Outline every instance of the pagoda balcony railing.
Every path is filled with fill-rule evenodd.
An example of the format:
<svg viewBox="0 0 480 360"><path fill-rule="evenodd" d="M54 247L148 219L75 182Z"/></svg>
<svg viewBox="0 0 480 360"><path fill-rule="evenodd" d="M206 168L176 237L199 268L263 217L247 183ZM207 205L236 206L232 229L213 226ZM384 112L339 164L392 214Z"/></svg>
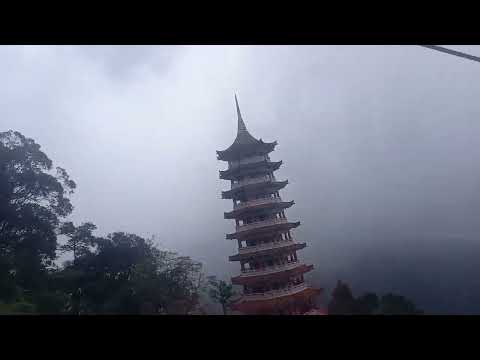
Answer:
<svg viewBox="0 0 480 360"><path fill-rule="evenodd" d="M281 296L294 294L304 290L310 286L304 282L297 285L293 285L282 289L272 290L265 292L261 293L257 293L243 294L244 298L250 300L266 300L275 298Z"/></svg>
<svg viewBox="0 0 480 360"><path fill-rule="evenodd" d="M275 203L281 202L283 200L279 197L271 197L267 198L263 198L255 199L244 202L237 204L234 205L234 210L237 210L253 206L266 204Z"/></svg>
<svg viewBox="0 0 480 360"><path fill-rule="evenodd" d="M259 245L254 246L250 246L239 248L239 254L246 254L263 250L279 248L295 244L293 240L280 240L282 241L277 241L273 242L263 243Z"/></svg>
<svg viewBox="0 0 480 360"><path fill-rule="evenodd" d="M262 268L256 269L244 269L241 271L243 275L248 276L267 275L269 274L278 272L292 269L298 266L301 263L298 261L293 261L291 262L279 265L270 266Z"/></svg>
<svg viewBox="0 0 480 360"><path fill-rule="evenodd" d="M272 218L274 219L269 219L261 221L259 221L247 224L236 226L236 231L239 232L243 232L245 231L254 229L278 224L283 224L288 223L288 219L284 218Z"/></svg>
<svg viewBox="0 0 480 360"><path fill-rule="evenodd" d="M244 186L245 185L269 182L276 179L273 178L268 176L262 176L260 177L250 178L242 180L236 183L233 183L231 187L233 189Z"/></svg>

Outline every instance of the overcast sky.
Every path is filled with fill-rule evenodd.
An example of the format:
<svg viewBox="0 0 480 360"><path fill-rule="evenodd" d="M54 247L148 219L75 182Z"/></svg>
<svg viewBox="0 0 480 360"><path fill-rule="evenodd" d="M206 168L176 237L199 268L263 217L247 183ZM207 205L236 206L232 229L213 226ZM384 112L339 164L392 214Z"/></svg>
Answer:
<svg viewBox="0 0 480 360"><path fill-rule="evenodd" d="M419 248L455 247L455 239L480 240L480 155L477 150L480 143L480 64L415 46L0 46L0 122L2 130L15 129L36 140L56 165L64 167L79 186L72 200L75 208L72 218L75 222L92 221L99 227L98 235L121 230L145 236L157 235L160 245L194 257L203 262L210 273L238 272L238 263L228 263L228 256L235 252L235 242L225 240L225 233L233 231L233 221L223 219L223 212L232 208L232 201L220 199L220 193L229 183L219 179L218 171L226 165L217 160L215 151L224 149L232 143L236 134L235 91L238 97L243 117L251 134L266 141L279 141L271 160L285 161L276 178L290 180L281 197L297 202L286 215L303 223L294 233L297 239L309 244L298 256L316 265L315 274L334 277L350 266L355 255L370 251L402 251L405 256ZM479 46L449 46L476 55L480 55Z"/></svg>

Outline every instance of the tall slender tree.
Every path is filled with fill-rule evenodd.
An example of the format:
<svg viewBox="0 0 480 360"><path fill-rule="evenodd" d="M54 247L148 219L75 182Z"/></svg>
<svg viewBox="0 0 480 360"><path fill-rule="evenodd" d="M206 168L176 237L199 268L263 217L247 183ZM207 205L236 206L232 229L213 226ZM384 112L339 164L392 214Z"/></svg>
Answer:
<svg viewBox="0 0 480 360"><path fill-rule="evenodd" d="M208 278L210 287L209 294L212 299L216 302L220 304L222 308L223 315L226 315L231 303L231 301L235 294L232 284L230 284L222 280L219 280L212 276Z"/></svg>
<svg viewBox="0 0 480 360"><path fill-rule="evenodd" d="M77 258L84 255L90 251L95 244L95 237L92 232L96 229L96 225L90 222L84 223L77 227L71 222L64 222L60 228L60 234L67 236L68 239L66 243L60 246L60 250L63 252L71 252L73 256L73 262L75 266Z"/></svg>

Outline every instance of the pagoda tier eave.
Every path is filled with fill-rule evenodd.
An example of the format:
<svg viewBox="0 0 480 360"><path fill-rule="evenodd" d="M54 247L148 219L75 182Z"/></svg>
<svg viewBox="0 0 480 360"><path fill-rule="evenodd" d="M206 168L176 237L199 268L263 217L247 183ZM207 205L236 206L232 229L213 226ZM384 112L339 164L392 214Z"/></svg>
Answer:
<svg viewBox="0 0 480 360"><path fill-rule="evenodd" d="M245 207L227 212L224 213L224 219L234 219L243 215L244 214L250 214L254 215L255 213L264 211L265 210L274 210L272 211L278 210L280 211L289 208L294 205L294 201L290 201L286 202L267 202L256 205L248 206L250 207Z"/></svg>
<svg viewBox="0 0 480 360"><path fill-rule="evenodd" d="M271 224L267 224L262 227L257 227L247 230L242 231L238 231L234 233L226 234L226 239L230 240L235 239L244 239L251 238L252 233L258 235L272 233L283 232L300 226L300 221L296 222L287 222Z"/></svg>
<svg viewBox="0 0 480 360"><path fill-rule="evenodd" d="M298 291L286 292L277 296L261 296L257 297L249 296L243 296L232 305L232 310L247 314L257 314L265 312L270 313L271 309L284 306L288 304L293 304L301 300L307 301L313 297L318 295L323 292L323 289L319 289L313 288L307 285L299 290Z"/></svg>
<svg viewBox="0 0 480 360"><path fill-rule="evenodd" d="M238 177L242 175L247 175L251 173L263 172L266 173L278 170L283 163L283 161L273 162L264 160L259 162L248 164L241 165L237 167L233 168L227 170L219 171L219 175L220 179L229 180L234 180Z"/></svg>
<svg viewBox="0 0 480 360"><path fill-rule="evenodd" d="M222 191L222 199L233 199L235 196L244 192L247 193L263 193L267 192L272 193L280 190L284 188L288 183L288 179L283 181L267 181L255 183L246 184L227 191Z"/></svg>
<svg viewBox="0 0 480 360"><path fill-rule="evenodd" d="M281 266L269 272L267 267L267 270L263 272L259 272L243 273L240 275L231 278L232 284L239 285L251 285L255 284L264 283L276 280L288 279L290 277L306 273L312 271L314 267L313 265L308 265L299 263L294 267L289 268Z"/></svg>
<svg viewBox="0 0 480 360"><path fill-rule="evenodd" d="M294 251L298 251L303 249L307 246L305 242L301 243L297 243L292 241L284 241L288 244L282 246L262 247L255 246L251 248L258 248L260 249L249 252L240 252L236 254L229 257L229 261L239 261L252 258L253 257L262 256L268 254L280 254L285 252Z"/></svg>
<svg viewBox="0 0 480 360"><path fill-rule="evenodd" d="M263 142L263 140L257 140L252 137L248 143L243 143L238 142L238 135L237 138L231 146L225 150L216 151L218 160L227 161L231 161L236 160L258 154L259 155L265 155L273 151L275 147L278 143L276 141L269 143Z"/></svg>

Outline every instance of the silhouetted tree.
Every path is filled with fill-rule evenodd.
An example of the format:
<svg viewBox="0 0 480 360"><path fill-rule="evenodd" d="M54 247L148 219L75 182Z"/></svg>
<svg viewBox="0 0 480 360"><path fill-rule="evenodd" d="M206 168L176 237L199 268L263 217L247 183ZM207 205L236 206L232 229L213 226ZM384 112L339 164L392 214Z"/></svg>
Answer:
<svg viewBox="0 0 480 360"><path fill-rule="evenodd" d="M368 315L373 314L377 312L379 307L379 300L378 296L374 293L367 293L362 296L356 299L356 313L361 314L366 314Z"/></svg>
<svg viewBox="0 0 480 360"><path fill-rule="evenodd" d="M417 309L412 301L402 296L391 294L385 294L379 301L379 298L375 293L369 292L357 298L354 297L349 286L339 280L336 287L332 293L332 297L328 309L330 314L351 314L367 315L374 314L422 314L423 312Z"/></svg>
<svg viewBox="0 0 480 360"><path fill-rule="evenodd" d="M60 234L65 235L68 237L67 243L60 246L60 250L64 252L72 252L73 258L73 263L75 264L77 257L82 256L89 252L94 245L95 247L95 237L92 232L97 228L93 223L89 222L83 224L77 227L76 228L72 222L66 222L61 225L60 230Z"/></svg>
<svg viewBox="0 0 480 360"><path fill-rule="evenodd" d="M0 299L11 301L22 294L28 297L32 297L40 290L47 287L47 281L48 270L56 256L57 242L56 230L61 219L71 213L72 207L68 195L72 193L76 186L64 169L57 167L56 174L52 172L52 161L40 150L40 146L34 140L27 138L17 131L0 132Z"/></svg>
<svg viewBox="0 0 480 360"><path fill-rule="evenodd" d="M210 287L209 294L214 301L219 303L222 307L223 315L227 315L227 310L230 306L232 298L235 294L234 290L232 285L222 280L218 280L212 275L209 279L209 283Z"/></svg>
<svg viewBox="0 0 480 360"><path fill-rule="evenodd" d="M340 314L356 314L356 303L351 291L350 287L345 283L338 281L336 286L332 293L332 298L328 306L328 313L333 315Z"/></svg>
<svg viewBox="0 0 480 360"><path fill-rule="evenodd" d="M63 275L67 277L68 280L63 282L68 285L63 288L70 301L68 308L71 313L76 314L80 313L80 306L82 289L80 284L82 273L79 269L76 269L76 265L78 257L83 257L89 254L95 245L95 237L92 232L97 228L94 224L89 222L84 223L77 227L71 222L64 222L60 228L60 234L67 236L67 242L59 247L60 252L71 252L73 256L72 265L69 270L64 272Z"/></svg>
<svg viewBox="0 0 480 360"><path fill-rule="evenodd" d="M424 312L416 308L415 304L411 301L402 296L396 295L390 293L382 296L380 304L380 314L391 315L395 314L399 315L403 314L415 315L421 314Z"/></svg>
<svg viewBox="0 0 480 360"><path fill-rule="evenodd" d="M197 281L202 266L187 257L178 256L174 253L162 251L146 240L134 234L117 232L109 235L105 238L95 238L93 251L89 251L78 257L76 263L67 263L61 272L59 281L62 281L70 295L74 294L71 288L73 277L78 288L78 306L72 295L70 307L77 306L79 313L127 313L131 314L144 313L187 313L194 308L198 300Z"/></svg>

